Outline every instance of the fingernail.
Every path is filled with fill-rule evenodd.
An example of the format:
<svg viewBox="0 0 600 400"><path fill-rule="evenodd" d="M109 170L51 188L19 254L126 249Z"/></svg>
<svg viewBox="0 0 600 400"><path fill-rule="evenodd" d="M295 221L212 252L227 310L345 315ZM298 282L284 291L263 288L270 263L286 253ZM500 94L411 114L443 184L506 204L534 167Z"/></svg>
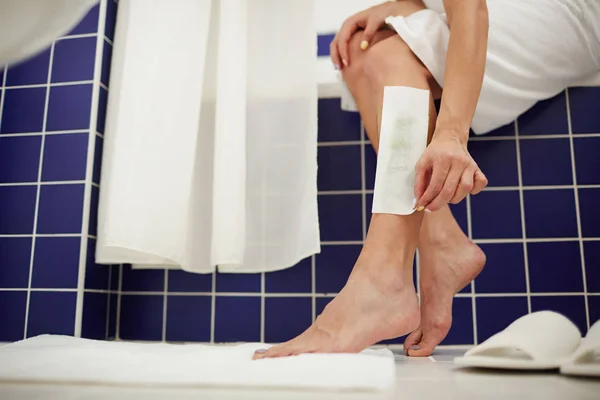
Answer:
<svg viewBox="0 0 600 400"><path fill-rule="evenodd" d="M414 345L413 347L412 345L410 349L413 350L419 350L421 349L419 345Z"/></svg>
<svg viewBox="0 0 600 400"><path fill-rule="evenodd" d="M259 349L254 352L257 354L266 354L267 352L267 350L265 349Z"/></svg>
<svg viewBox="0 0 600 400"><path fill-rule="evenodd" d="M344 66L348 66L348 64L347 60L343 59L342 58L342 62Z"/></svg>
<svg viewBox="0 0 600 400"><path fill-rule="evenodd" d="M421 212L425 210L425 207L423 206L419 206L417 209L418 212Z"/></svg>
<svg viewBox="0 0 600 400"><path fill-rule="evenodd" d="M426 213L432 213L432 211L427 208L424 210Z"/></svg>
<svg viewBox="0 0 600 400"><path fill-rule="evenodd" d="M368 48L369 44L369 42L365 40L364 40L360 43L360 47L362 50L366 50Z"/></svg>

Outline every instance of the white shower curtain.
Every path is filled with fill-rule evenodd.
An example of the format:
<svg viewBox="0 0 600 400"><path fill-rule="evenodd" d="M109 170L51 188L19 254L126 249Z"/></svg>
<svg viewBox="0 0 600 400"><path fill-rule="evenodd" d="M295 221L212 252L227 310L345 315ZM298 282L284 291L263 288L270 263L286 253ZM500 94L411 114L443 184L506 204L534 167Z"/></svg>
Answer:
<svg viewBox="0 0 600 400"><path fill-rule="evenodd" d="M316 192L317 91L315 71L316 44L313 1L253 0L121 0L115 37L108 105L100 195L97 262L102 264L131 263L136 268L176 268L199 273L212 273L217 265L222 272L252 272L269 271L290 267L305 257L320 252Z"/></svg>

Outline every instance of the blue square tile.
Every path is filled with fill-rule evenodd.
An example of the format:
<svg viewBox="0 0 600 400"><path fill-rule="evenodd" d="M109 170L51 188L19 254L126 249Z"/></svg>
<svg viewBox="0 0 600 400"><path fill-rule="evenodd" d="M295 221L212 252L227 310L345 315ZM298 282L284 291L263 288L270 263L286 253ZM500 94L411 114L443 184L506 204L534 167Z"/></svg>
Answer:
<svg viewBox="0 0 600 400"><path fill-rule="evenodd" d="M54 83L61 82L68 82L92 80L94 76L96 45L96 37L83 37L85 38L63 39L55 42L53 60L51 81Z"/></svg>
<svg viewBox="0 0 600 400"><path fill-rule="evenodd" d="M590 326L597 322L598 321L600 321L600 296L598 295L588 295L588 301L590 321Z"/></svg>
<svg viewBox="0 0 600 400"><path fill-rule="evenodd" d="M488 186L518 186L518 177L516 144L514 140L488 140L484 141L471 141L468 147L471 155L488 179Z"/></svg>
<svg viewBox="0 0 600 400"><path fill-rule="evenodd" d="M265 276L265 291L268 293L310 293L312 284L312 257L308 257L292 267L278 271L266 273Z"/></svg>
<svg viewBox="0 0 600 400"><path fill-rule="evenodd" d="M441 345L474 345L473 317L472 298L470 297L455 297L453 302L452 315L452 326L445 339L441 343Z"/></svg>
<svg viewBox="0 0 600 400"><path fill-rule="evenodd" d="M116 0L108 0L107 3L106 19L105 26L105 34L111 41L114 40L114 35L116 23L117 13L118 6Z"/></svg>
<svg viewBox="0 0 600 400"><path fill-rule="evenodd" d="M280 343L285 342L299 335L309 327L312 321L312 299L308 297L300 298L285 297L283 298L270 297L265 299L265 341L268 343Z"/></svg>
<svg viewBox="0 0 600 400"><path fill-rule="evenodd" d="M88 133L47 135L45 139L42 175L42 181L48 181L81 180L85 180L86 171L88 140Z"/></svg>
<svg viewBox="0 0 600 400"><path fill-rule="evenodd" d="M361 190L361 158L360 154L361 148L359 145L345 146L319 146L318 151L318 188L320 191L337 190Z"/></svg>
<svg viewBox="0 0 600 400"><path fill-rule="evenodd" d="M110 268L110 289L113 290L120 290L121 280L121 275L122 265L111 265Z"/></svg>
<svg viewBox="0 0 600 400"><path fill-rule="evenodd" d="M87 34L92 33L96 33L98 29L99 11L99 6L97 5L92 8L89 11L72 31L68 33L68 35Z"/></svg>
<svg viewBox="0 0 600 400"><path fill-rule="evenodd" d="M110 294L109 302L107 334L107 340L112 340L116 339L117 312L118 300L118 294Z"/></svg>
<svg viewBox="0 0 600 400"><path fill-rule="evenodd" d="M315 302L316 314L317 318L323 312L326 307L334 298L335 297L317 297Z"/></svg>
<svg viewBox="0 0 600 400"><path fill-rule="evenodd" d="M29 280L29 269L31 254L32 239L29 237L4 237L0 239L0 288L27 288Z"/></svg>
<svg viewBox="0 0 600 400"><path fill-rule="evenodd" d="M509 238L522 238L522 231L520 213L520 200L518 191L485 191L471 197L472 235L476 239Z"/></svg>
<svg viewBox="0 0 600 400"><path fill-rule="evenodd" d="M534 242L527 243L528 253L528 261L531 292L583 292L583 282L579 242L575 241L569 242L554 242L542 243Z"/></svg>
<svg viewBox="0 0 600 400"><path fill-rule="evenodd" d="M90 121L92 93L92 84L80 84L78 85L54 86L50 90L47 120L47 131L75 130L82 129L89 129Z"/></svg>
<svg viewBox="0 0 600 400"><path fill-rule="evenodd" d="M96 239L87 238L87 243L86 264L85 281L84 285L86 289L105 290L109 290L109 284L110 266L96 264L95 260L96 246Z"/></svg>
<svg viewBox="0 0 600 400"><path fill-rule="evenodd" d="M5 76L4 66L3 66L1 67L0 68L0 88L4 86L4 74Z"/></svg>
<svg viewBox="0 0 600 400"><path fill-rule="evenodd" d="M510 123L505 125L485 134L485 136L489 137L490 136L500 137L515 136L516 133L515 128L515 124L516 123L512 122Z"/></svg>
<svg viewBox="0 0 600 400"><path fill-rule="evenodd" d="M223 273L216 273L216 292L226 293L243 292L261 292L261 274L245 274Z"/></svg>
<svg viewBox="0 0 600 400"><path fill-rule="evenodd" d="M363 247L359 245L328 245L322 247L321 253L316 255L316 276L315 289L317 293L338 293L344 286Z"/></svg>
<svg viewBox="0 0 600 400"><path fill-rule="evenodd" d="M134 269L129 265L123 266L122 275L121 290L124 292L143 292L145 291L164 292L164 281L165 271L156 269Z"/></svg>
<svg viewBox="0 0 600 400"><path fill-rule="evenodd" d="M41 142L41 136L24 136L16 137L4 136L0 138L0 183L27 182L37 182L38 178L40 154Z"/></svg>
<svg viewBox="0 0 600 400"><path fill-rule="evenodd" d="M571 120L572 132L576 134L579 133L600 133L600 119L598 115L598 105L600 102L600 87L579 87L568 89L569 93L569 99Z"/></svg>
<svg viewBox="0 0 600 400"><path fill-rule="evenodd" d="M106 115L107 107L108 93L102 86L99 90L98 109L96 131L103 134L105 130Z"/></svg>
<svg viewBox="0 0 600 400"><path fill-rule="evenodd" d="M577 183L580 185L593 185L600 184L600 157L597 156L600 154L600 137L591 137L589 138L574 138L574 145L575 159L577 178ZM600 121L600 116L596 118Z"/></svg>
<svg viewBox="0 0 600 400"><path fill-rule="evenodd" d="M101 69L101 80L100 78L101 83L108 87L110 78L110 73L112 54L112 47L105 39L103 42L102 66Z"/></svg>
<svg viewBox="0 0 600 400"><path fill-rule="evenodd" d="M212 282L213 274L199 274L186 272L182 270L168 270L168 291L173 292L209 293L212 292Z"/></svg>
<svg viewBox="0 0 600 400"><path fill-rule="evenodd" d="M520 151L522 171L522 182L524 186L541 185L571 185L573 182L572 175L570 145L569 139L539 139L536 138L532 139L520 139Z"/></svg>
<svg viewBox="0 0 600 400"><path fill-rule="evenodd" d="M518 119L519 134L523 135L569 134L568 126L566 103L566 97L564 92L550 99L542 101L538 103Z"/></svg>
<svg viewBox="0 0 600 400"><path fill-rule="evenodd" d="M320 57L325 57L330 55L330 45L333 40L335 36L335 34L327 34L325 35L318 35L317 40L317 55Z"/></svg>
<svg viewBox="0 0 600 400"><path fill-rule="evenodd" d="M43 127L44 112L46 95L46 87L36 88L10 89L5 89L4 97L3 114L0 133L6 134L11 133L41 132Z"/></svg>
<svg viewBox="0 0 600 400"><path fill-rule="evenodd" d="M80 247L81 243L79 237L37 237L35 244L35 251L32 275L32 287L37 288L77 288L79 267Z"/></svg>
<svg viewBox="0 0 600 400"><path fill-rule="evenodd" d="M0 208L0 234L29 234L33 233L34 218L36 198L37 191L36 186L0 186L0 200L2 204Z"/></svg>
<svg viewBox="0 0 600 400"><path fill-rule="evenodd" d="M12 342L23 339L24 335L25 313L26 313L27 291L0 291L0 304L5 305L9 304L11 307L0 307L0 320L3 322L0 325L0 342Z"/></svg>
<svg viewBox="0 0 600 400"><path fill-rule="evenodd" d="M119 323L119 338L125 340L135 340L158 341L162 340L163 306L163 301L164 297L161 295L131 295L123 294L121 297L121 303Z"/></svg>
<svg viewBox="0 0 600 400"><path fill-rule="evenodd" d="M572 189L558 189L556 190L527 190L523 192L524 200L526 232L528 238L535 238L578 237L574 192Z"/></svg>
<svg viewBox="0 0 600 400"><path fill-rule="evenodd" d="M212 300L210 296L168 296L167 303L166 341L175 342L210 342L211 314L211 306Z"/></svg>
<svg viewBox="0 0 600 400"><path fill-rule="evenodd" d="M95 137L94 160L93 171L92 182L97 183L95 184L100 184L101 174L101 170L103 150L103 140L100 136L96 135Z"/></svg>
<svg viewBox="0 0 600 400"><path fill-rule="evenodd" d="M600 203L600 188L591 188L589 189L578 189L579 204L580 210L580 216L582 233L583 237L591 237L600 238L600 212L598 212L598 206Z"/></svg>
<svg viewBox="0 0 600 400"><path fill-rule="evenodd" d="M374 188L376 172L377 158L376 153L374 149L371 145L364 145L364 157L365 179L365 188L368 190L373 190Z"/></svg>
<svg viewBox="0 0 600 400"><path fill-rule="evenodd" d="M319 142L345 141L356 141L360 140L360 117L358 113L354 112L347 112L342 110L339 98L328 98L324 99L319 99L318 106L318 138Z"/></svg>
<svg viewBox="0 0 600 400"><path fill-rule="evenodd" d="M548 310L557 312L562 314L571 320L580 330L583 335L587 329L587 322L585 306L585 299L583 295L579 296L553 296L532 296L531 299L532 312Z"/></svg>
<svg viewBox="0 0 600 400"><path fill-rule="evenodd" d="M39 202L37 233L43 234L60 233L81 233L82 225L82 218L84 198L84 184L72 184L70 185L42 185Z"/></svg>
<svg viewBox="0 0 600 400"><path fill-rule="evenodd" d="M320 231L321 241L345 241L362 240L362 197L360 194L354 195L348 195L319 195L318 200Z"/></svg>
<svg viewBox="0 0 600 400"><path fill-rule="evenodd" d="M77 292L49 292L35 291L30 294L29 314L28 317L27 337L32 337L44 334L66 335L70 336L74 335L75 323L76 300L77 296Z"/></svg>
<svg viewBox="0 0 600 400"><path fill-rule="evenodd" d="M45 49L44 51L18 64L8 67L6 74L6 87L14 86L31 85L47 84L48 79L50 56L50 49Z"/></svg>
<svg viewBox="0 0 600 400"><path fill-rule="evenodd" d="M485 267L475 281L475 288L477 293L522 293L526 292L525 268L523 243L495 243L493 244L481 244L480 246L486 255L487 259Z"/></svg>
<svg viewBox="0 0 600 400"><path fill-rule="evenodd" d="M584 249L584 253L586 276L587 289L588 293L600 293L600 241L587 241L583 243ZM1 241L0 243L0 250L1 248Z"/></svg>
<svg viewBox="0 0 600 400"><path fill-rule="evenodd" d="M503 330L514 321L528 313L527 297L485 297L485 298L476 298L477 331L478 341L480 343L486 340L493 335Z"/></svg>
<svg viewBox="0 0 600 400"><path fill-rule="evenodd" d="M466 201L463 201L457 204L449 204L449 207L453 216L464 233L468 236L468 217L467 212Z"/></svg>
<svg viewBox="0 0 600 400"><path fill-rule="evenodd" d="M91 188L90 209L88 230L88 234L93 236L97 236L98 213L99 199L99 189L93 185Z"/></svg>
<svg viewBox="0 0 600 400"><path fill-rule="evenodd" d="M97 293L85 292L84 295L81 328L81 337L90 339L103 340L106 338L106 327L108 307L108 293Z"/></svg>
<svg viewBox="0 0 600 400"><path fill-rule="evenodd" d="M261 317L261 299L258 297L236 297L216 296L214 341L217 343L238 342L260 342Z"/></svg>

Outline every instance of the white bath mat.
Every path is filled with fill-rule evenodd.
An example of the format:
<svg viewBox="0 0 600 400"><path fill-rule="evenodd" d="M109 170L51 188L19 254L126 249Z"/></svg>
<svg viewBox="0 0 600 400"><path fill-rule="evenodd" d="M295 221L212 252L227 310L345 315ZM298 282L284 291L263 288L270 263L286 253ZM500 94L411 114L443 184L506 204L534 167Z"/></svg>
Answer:
<svg viewBox="0 0 600 400"><path fill-rule="evenodd" d="M577 349L569 361L561 365L560 371L562 374L569 375L592 377L600 377L600 319L591 327L582 343Z"/></svg>
<svg viewBox="0 0 600 400"><path fill-rule="evenodd" d="M501 332L494 335L485 341L454 360L456 364L469 367L527 370L548 370L557 369L571 358L581 342L581 335L578 328L568 319L560 314L549 311L542 311L526 315L518 319Z"/></svg>
<svg viewBox="0 0 600 400"><path fill-rule="evenodd" d="M235 346L182 345L159 343L108 342L53 335L43 335L0 347L0 382L35 382L77 384L190 387L226 387L352 390L380 390L392 387L395 381L395 363L393 353L387 349L377 350L368 350L360 354L307 354L293 357L252 361L254 350L267 347L263 344L247 344Z"/></svg>

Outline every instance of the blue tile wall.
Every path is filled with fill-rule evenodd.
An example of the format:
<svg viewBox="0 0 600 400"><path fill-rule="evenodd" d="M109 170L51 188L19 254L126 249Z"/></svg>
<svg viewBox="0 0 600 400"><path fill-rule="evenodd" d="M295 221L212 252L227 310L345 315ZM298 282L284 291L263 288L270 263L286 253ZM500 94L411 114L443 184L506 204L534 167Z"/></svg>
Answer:
<svg viewBox="0 0 600 400"><path fill-rule="evenodd" d="M0 342L17 340L45 333L74 335L102 339L115 336L119 267L99 266L94 263L95 239L95 225L103 135L95 129L105 123L96 121L104 118L109 80L110 57L116 16L116 3L112 0L101 0L72 31L54 41L51 47L18 64L0 67L0 206Z"/></svg>
<svg viewBox="0 0 600 400"><path fill-rule="evenodd" d="M94 8L70 35L57 41L53 49L3 73L3 119L0 125L0 261L0 306L0 320L10 322L0 326L0 341L10 341L40 333L77 333L89 338L184 342L286 341L306 329L343 286L360 251L369 220L377 157L363 133L358 113L341 112L339 98L323 98L319 100L318 197L323 252L285 270L263 274L221 274L197 275L175 270L134 270L129 266L97 266L94 260L97 206L104 127L116 9L114 0L105 0L103 6ZM471 136L469 149L490 180L488 189L451 208L461 228L487 253L488 262L482 274L455 297L453 313L454 325L442 345L468 345L481 342L525 313L546 309L560 311L573 320L583 332L600 316L600 172L600 118L595 111L600 95L600 87L573 88L535 106L516 121L481 137ZM319 56L326 56L330 35L319 37ZM95 36L102 32L102 59L98 63ZM81 318L75 318L76 301L83 301ZM76 298L82 281L83 299ZM403 337L385 343L401 344ZM88 232L81 231L89 220Z"/></svg>

